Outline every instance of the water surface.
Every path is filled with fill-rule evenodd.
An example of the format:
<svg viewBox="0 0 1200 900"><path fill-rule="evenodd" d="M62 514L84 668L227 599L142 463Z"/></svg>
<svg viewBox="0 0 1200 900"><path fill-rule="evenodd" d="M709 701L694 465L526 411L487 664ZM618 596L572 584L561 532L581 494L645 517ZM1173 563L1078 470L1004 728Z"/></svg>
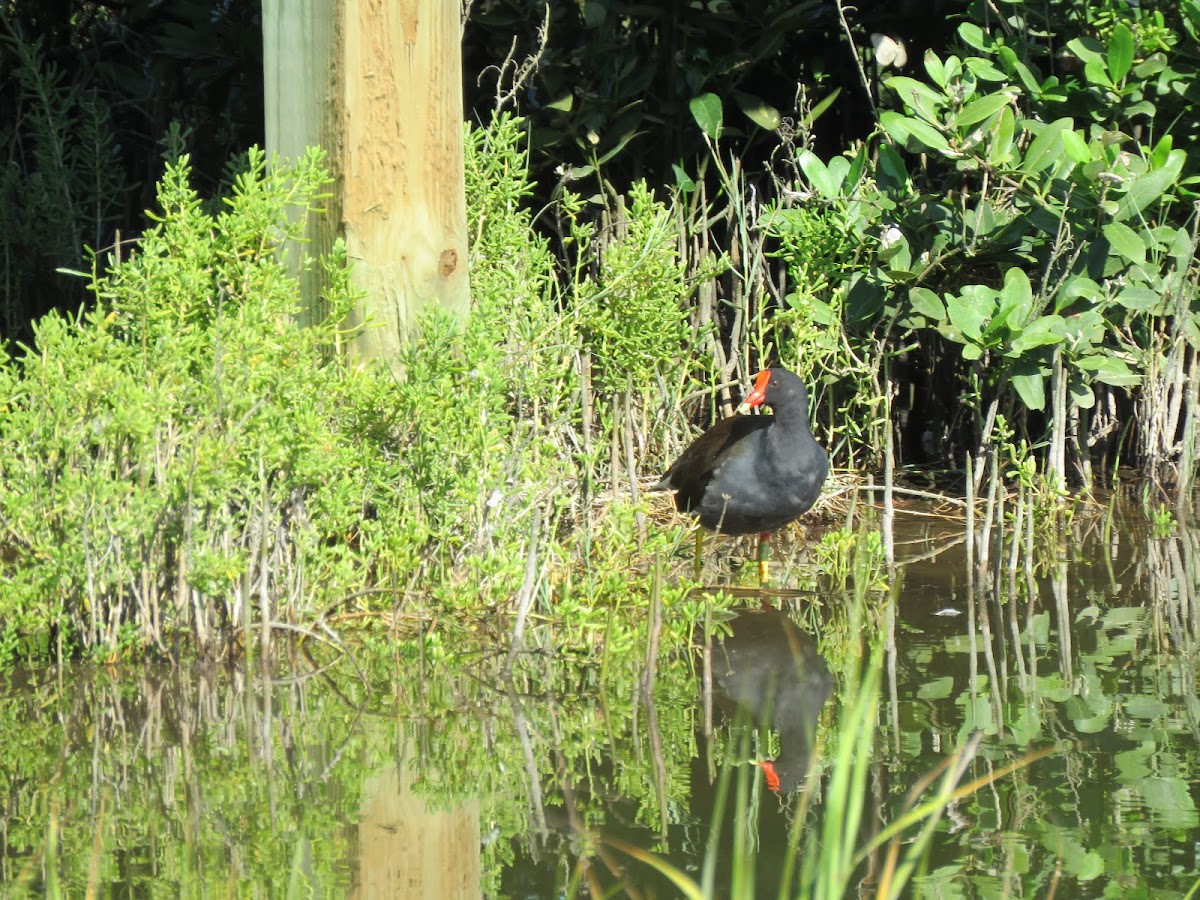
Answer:
<svg viewBox="0 0 1200 900"><path fill-rule="evenodd" d="M554 652L556 623L536 625L509 675L503 631L472 642L439 642L435 621L423 655L380 642L359 649L359 666L300 646L271 668L84 668L7 674L0 684L0 880L10 894L194 896L544 897L633 888L643 896L675 896L670 881L630 853L650 852L698 879L709 854L723 895L734 877L754 880L757 896L775 896L796 817L811 828L826 815L827 766L812 748L836 726L846 660L844 597L826 589L816 595L784 591L764 609L757 598L742 598L742 616L709 615L705 641L703 604L663 610L664 630L652 667L642 644L576 655ZM863 840L899 814L909 789L976 731L983 738L963 780L982 778L1040 748L1055 751L953 804L940 824L921 887L926 896L1182 897L1200 877L1197 774L1200 757L1195 643L1200 621L1200 531L1186 525L1160 537L1133 521L1080 515L1057 534L1037 535L1032 553L998 544L980 577L968 578L962 522L912 511L897 528L900 588L894 610L882 610L879 639L888 645ZM734 840L749 841L754 872L736 874ZM874 857L856 875L868 889L879 867ZM718 803L722 771L734 773L729 794ZM713 822L720 823L722 839L709 847Z"/></svg>

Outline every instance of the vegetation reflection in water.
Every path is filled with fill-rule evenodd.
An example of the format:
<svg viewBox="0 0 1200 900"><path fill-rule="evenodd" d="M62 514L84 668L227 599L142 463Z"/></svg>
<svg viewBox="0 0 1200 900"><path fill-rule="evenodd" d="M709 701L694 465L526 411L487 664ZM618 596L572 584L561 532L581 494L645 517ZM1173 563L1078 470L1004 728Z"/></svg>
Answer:
<svg viewBox="0 0 1200 900"><path fill-rule="evenodd" d="M761 611L721 595L653 604L650 621L632 622L622 648L573 659L552 652L554 623L533 623L510 667L506 635L484 633L472 644L433 620L418 623L412 640L365 644L355 667L318 647L297 647L286 674L222 669L45 671L11 677L0 701L5 798L0 871L7 892L69 896L117 891L176 896L393 892L402 886L443 896L550 896L632 888L659 897L686 888L710 895L839 896L846 886L894 897L909 873L925 896L1162 896L1194 887L1200 826L1194 786L1199 754L1194 658L1200 598L1200 533L1191 524L1150 532L1101 516L1074 518L1057 543L1029 543L1031 529L976 553L977 578L967 578L961 524L912 516L897 526L896 604L885 593L866 597L867 628L852 622L850 596L788 597ZM915 784L950 802L942 817L906 798ZM957 782L925 777L963 747ZM906 873L907 848L931 840L926 861ZM892 859L890 822L910 825Z"/></svg>

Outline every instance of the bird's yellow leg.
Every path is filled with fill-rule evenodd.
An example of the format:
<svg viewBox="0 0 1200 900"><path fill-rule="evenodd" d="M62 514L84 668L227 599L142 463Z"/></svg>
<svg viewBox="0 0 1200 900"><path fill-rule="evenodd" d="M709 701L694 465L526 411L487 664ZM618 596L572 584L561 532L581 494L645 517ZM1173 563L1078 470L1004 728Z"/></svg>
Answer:
<svg viewBox="0 0 1200 900"><path fill-rule="evenodd" d="M763 532L759 536L757 559L758 560L759 576L760 586L767 586L770 580L769 575L770 541L770 532Z"/></svg>
<svg viewBox="0 0 1200 900"><path fill-rule="evenodd" d="M695 536L694 557L694 577L697 582L701 581L702 561L702 553L704 533L702 529L697 527Z"/></svg>

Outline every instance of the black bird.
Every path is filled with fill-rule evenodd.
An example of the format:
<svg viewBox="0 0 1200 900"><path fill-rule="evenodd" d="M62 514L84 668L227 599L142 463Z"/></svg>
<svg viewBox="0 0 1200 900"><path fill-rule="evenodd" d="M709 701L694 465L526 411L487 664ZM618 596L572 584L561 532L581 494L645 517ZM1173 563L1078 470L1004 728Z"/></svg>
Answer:
<svg viewBox="0 0 1200 900"><path fill-rule="evenodd" d="M770 534L799 517L815 504L829 471L827 454L815 440L809 425L807 392L801 379L788 369L770 368L758 373L752 390L735 415L719 422L690 445L650 490L672 490L678 510L696 515L705 528L728 535L760 534L758 553L760 582L768 582L767 558ZM773 410L771 417L740 414L758 406ZM698 566L702 534L698 532L696 549Z"/></svg>

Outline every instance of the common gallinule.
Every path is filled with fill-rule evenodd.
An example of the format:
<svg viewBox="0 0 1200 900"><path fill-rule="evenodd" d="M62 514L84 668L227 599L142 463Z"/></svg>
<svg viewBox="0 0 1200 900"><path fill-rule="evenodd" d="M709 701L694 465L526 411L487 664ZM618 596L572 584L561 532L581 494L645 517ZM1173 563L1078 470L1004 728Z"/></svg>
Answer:
<svg viewBox="0 0 1200 900"><path fill-rule="evenodd" d="M767 559L770 534L799 517L815 504L828 473L828 456L814 438L809 425L807 393L801 378L784 368L769 368L757 374L753 389L734 416L720 421L689 446L650 490L672 490L678 510L696 515L704 527L728 535L759 534L759 572L762 583L768 582ZM759 406L773 410L773 416L749 416L740 413ZM697 555L703 538L697 533Z"/></svg>

